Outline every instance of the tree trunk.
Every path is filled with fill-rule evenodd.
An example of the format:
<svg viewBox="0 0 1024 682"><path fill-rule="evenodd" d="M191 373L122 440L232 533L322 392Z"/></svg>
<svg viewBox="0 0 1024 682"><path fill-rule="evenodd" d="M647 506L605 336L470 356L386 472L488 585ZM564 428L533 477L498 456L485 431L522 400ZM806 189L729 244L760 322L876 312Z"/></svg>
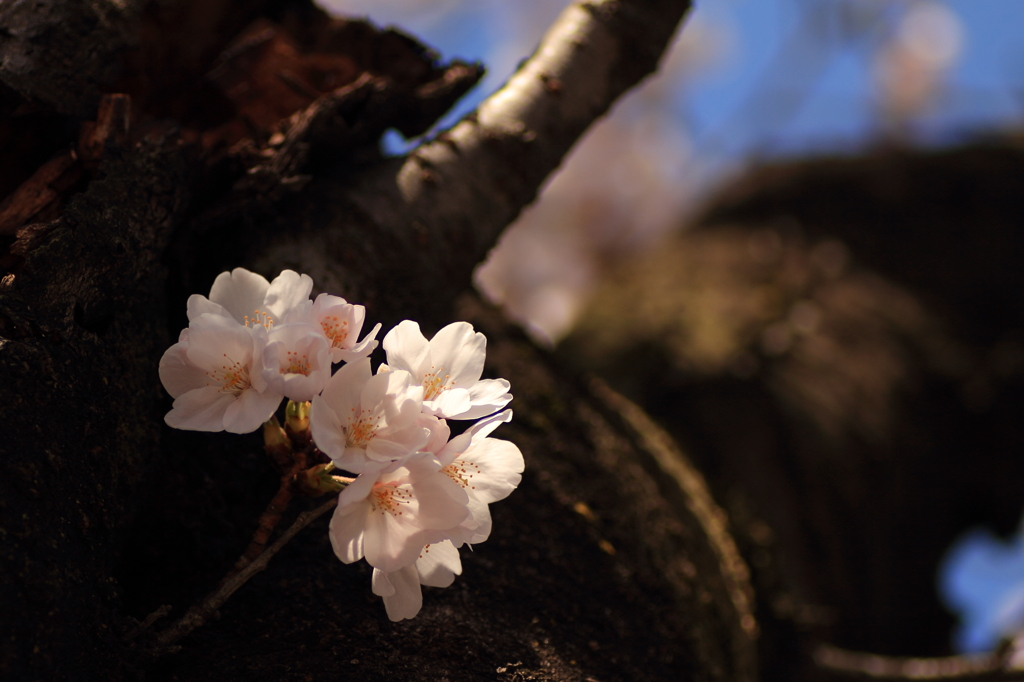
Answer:
<svg viewBox="0 0 1024 682"><path fill-rule="evenodd" d="M8 679L243 678L361 679L750 680L756 675L750 585L721 513L687 460L642 413L607 389L577 383L466 291L472 270L578 137L620 94L653 69L689 3L658 0L574 3L504 90L457 127L403 159L380 159L376 140L390 126L410 136L423 133L482 73L474 64L436 64L416 41L357 21L332 20L302 0L90 3L49 1L0 5L3 136L0 309L0 396L7 425L0 460L0 668ZM207 290L215 274L241 264L271 277L286 266L311 275L319 288L365 304L372 320L418 319L428 331L455 319L469 319L490 337L489 371L513 379L516 419L506 433L525 453L528 468L518 492L496 508L492 540L465 557L465 573L452 589L427 593L425 609L413 622L391 624L370 591L367 566L343 566L331 553L323 522L313 524L228 603L221 618L183 641L181 652L155 659L149 633L129 639L137 620L165 602L180 613L232 566L277 480L257 438L170 431L161 422L170 402L157 380L157 361L183 323L186 295Z"/></svg>

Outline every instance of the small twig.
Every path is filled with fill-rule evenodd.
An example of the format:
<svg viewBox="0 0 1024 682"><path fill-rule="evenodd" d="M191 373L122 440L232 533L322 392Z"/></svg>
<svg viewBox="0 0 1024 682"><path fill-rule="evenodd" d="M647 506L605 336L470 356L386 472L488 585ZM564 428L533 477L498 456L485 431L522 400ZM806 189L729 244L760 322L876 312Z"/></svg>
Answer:
<svg viewBox="0 0 1024 682"><path fill-rule="evenodd" d="M333 498L318 508L300 514L282 536L242 570L226 581L215 591L206 597L201 603L194 606L177 622L157 637L157 647L158 653L171 647L179 640L196 628L204 624L232 594L248 581L251 577L265 568L271 558L305 526L337 505L337 497Z"/></svg>
<svg viewBox="0 0 1024 682"><path fill-rule="evenodd" d="M257 526L249 545L237 561L232 571L225 576L224 583L243 570L262 554L265 550L270 537L294 496L293 482L295 475L304 468L305 458L301 456L301 461L296 461L292 466L281 478L279 489L259 518Z"/></svg>
<svg viewBox="0 0 1024 682"><path fill-rule="evenodd" d="M853 678L884 680L918 680L997 681L1024 680L1024 671L1007 670L1003 658L995 654L980 654L927 658L887 656L846 650L831 645L823 644L814 651L814 662L821 668Z"/></svg>
<svg viewBox="0 0 1024 682"><path fill-rule="evenodd" d="M122 641L128 642L134 639L139 635L150 627L159 619L165 616L170 612L172 607L169 605L163 605L147 616L143 622L137 624L137 626L123 637Z"/></svg>

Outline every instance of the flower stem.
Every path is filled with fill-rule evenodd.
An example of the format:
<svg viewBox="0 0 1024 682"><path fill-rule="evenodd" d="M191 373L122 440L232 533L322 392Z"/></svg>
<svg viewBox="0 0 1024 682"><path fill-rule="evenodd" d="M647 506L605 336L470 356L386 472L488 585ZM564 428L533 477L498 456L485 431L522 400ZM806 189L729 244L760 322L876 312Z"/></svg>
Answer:
<svg viewBox="0 0 1024 682"><path fill-rule="evenodd" d="M234 566L233 570L226 575L223 582L227 581L244 569L262 554L265 550L270 537L294 496L293 482L296 475L305 468L305 456L296 456L296 460L286 472L281 476L279 489L259 518L256 529L249 544Z"/></svg>
<svg viewBox="0 0 1024 682"><path fill-rule="evenodd" d="M272 557L305 526L337 505L337 498L332 496L330 500L319 507L300 514L289 528L269 547L232 576L225 580L219 588L205 598L201 603L194 606L176 623L157 636L157 651L169 649L179 640L196 628L204 624L230 596L249 580L252 576L264 569Z"/></svg>

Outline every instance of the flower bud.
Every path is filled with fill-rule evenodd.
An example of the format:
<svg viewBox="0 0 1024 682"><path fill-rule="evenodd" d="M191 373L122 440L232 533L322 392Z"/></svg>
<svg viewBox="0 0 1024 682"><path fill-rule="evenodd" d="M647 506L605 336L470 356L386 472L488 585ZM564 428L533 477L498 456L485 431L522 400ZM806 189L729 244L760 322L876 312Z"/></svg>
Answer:
<svg viewBox="0 0 1024 682"><path fill-rule="evenodd" d="M333 462L314 466L300 473L295 479L297 487L302 494L313 497L325 494L337 494L353 480L331 474L335 469Z"/></svg>
<svg viewBox="0 0 1024 682"><path fill-rule="evenodd" d="M297 446L302 447L312 438L309 431L310 425L309 415L311 403L307 401L293 401L289 400L286 406L286 414L285 429L287 434Z"/></svg>
<svg viewBox="0 0 1024 682"><path fill-rule="evenodd" d="M274 415L263 426L265 448L267 453L275 464L282 470L287 468L292 460L292 442Z"/></svg>

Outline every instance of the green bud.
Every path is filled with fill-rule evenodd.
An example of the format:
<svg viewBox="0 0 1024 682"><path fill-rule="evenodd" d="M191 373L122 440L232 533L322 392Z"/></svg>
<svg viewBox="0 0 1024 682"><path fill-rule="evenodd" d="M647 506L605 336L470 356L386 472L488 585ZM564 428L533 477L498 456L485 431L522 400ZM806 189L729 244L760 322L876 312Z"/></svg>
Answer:
<svg viewBox="0 0 1024 682"><path fill-rule="evenodd" d="M311 403L307 401L299 402L289 400L286 406L286 419L285 426L289 434L305 434L309 428L309 415Z"/></svg>
<svg viewBox="0 0 1024 682"><path fill-rule="evenodd" d="M317 496L325 494L336 494L345 488L353 479L332 475L335 468L333 462L314 466L306 470L299 475L299 486L304 495Z"/></svg>
<svg viewBox="0 0 1024 682"><path fill-rule="evenodd" d="M287 435L274 415L271 419L264 423L263 427L263 431L265 447L269 449L273 448L276 449L281 448L290 449L291 444Z"/></svg>
<svg viewBox="0 0 1024 682"><path fill-rule="evenodd" d="M263 433L266 452L279 468L287 468L292 458L292 442L276 418L272 416L263 426Z"/></svg>

